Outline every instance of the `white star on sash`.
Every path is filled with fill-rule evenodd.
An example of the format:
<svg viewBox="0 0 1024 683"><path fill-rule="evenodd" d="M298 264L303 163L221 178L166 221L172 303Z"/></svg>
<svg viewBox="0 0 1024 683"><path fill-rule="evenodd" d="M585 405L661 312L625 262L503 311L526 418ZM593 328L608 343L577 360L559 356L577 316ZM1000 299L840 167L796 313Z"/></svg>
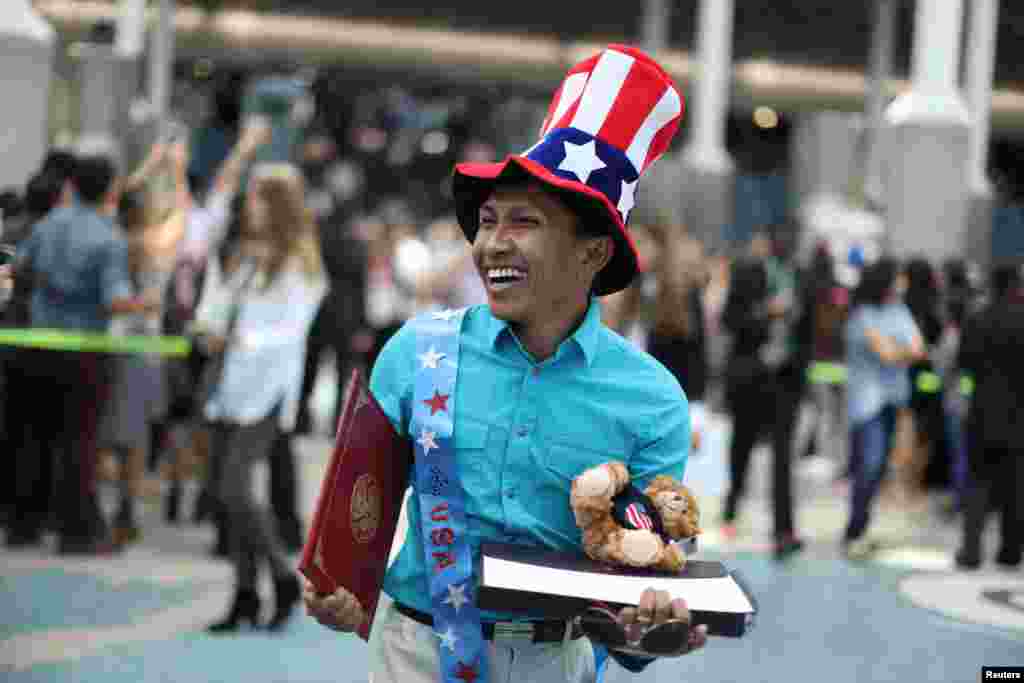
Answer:
<svg viewBox="0 0 1024 683"><path fill-rule="evenodd" d="M576 175L582 183L586 184L592 172L606 167L605 163L596 155L596 142L593 140L580 146L565 140L564 144L566 155L557 170L567 170Z"/></svg>
<svg viewBox="0 0 1024 683"><path fill-rule="evenodd" d="M433 313L432 316L435 319L439 320L443 320L447 322L461 313L461 310L446 309L446 310L438 312Z"/></svg>
<svg viewBox="0 0 1024 683"><path fill-rule="evenodd" d="M423 429L417 442L423 449L424 455L429 455L430 449L440 449L435 440L436 433Z"/></svg>
<svg viewBox="0 0 1024 683"><path fill-rule="evenodd" d="M620 198L617 207L621 214L624 222L628 221L628 216L630 212L635 206L635 194L638 180L631 183L622 180L622 186Z"/></svg>
<svg viewBox="0 0 1024 683"><path fill-rule="evenodd" d="M461 607L469 601L465 594L466 587L463 583L462 585L451 585L447 586L449 595L444 601L444 604L451 604L457 614Z"/></svg>
<svg viewBox="0 0 1024 683"><path fill-rule="evenodd" d="M422 363L422 368L425 369L429 368L434 369L438 369L438 361L439 361L447 356L436 351L435 347L432 346L426 353L418 355L418 357Z"/></svg>
<svg viewBox="0 0 1024 683"><path fill-rule="evenodd" d="M441 633L435 633L441 641L441 647L447 647L450 651L454 652L455 648L455 644L458 639L455 635L453 628L449 626L445 632Z"/></svg>

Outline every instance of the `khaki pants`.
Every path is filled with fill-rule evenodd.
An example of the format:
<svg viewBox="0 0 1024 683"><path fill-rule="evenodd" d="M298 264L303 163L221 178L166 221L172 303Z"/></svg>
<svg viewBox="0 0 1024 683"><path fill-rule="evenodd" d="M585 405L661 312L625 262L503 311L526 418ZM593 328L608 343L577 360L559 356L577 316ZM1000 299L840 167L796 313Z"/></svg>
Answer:
<svg viewBox="0 0 1024 683"><path fill-rule="evenodd" d="M440 680L439 642L432 629L401 614L395 609L393 600L382 594L370 641L370 672L369 683L435 683ZM564 643L534 644L527 639L499 636L489 644L490 683L594 683L596 679L594 654L589 639L582 638Z"/></svg>

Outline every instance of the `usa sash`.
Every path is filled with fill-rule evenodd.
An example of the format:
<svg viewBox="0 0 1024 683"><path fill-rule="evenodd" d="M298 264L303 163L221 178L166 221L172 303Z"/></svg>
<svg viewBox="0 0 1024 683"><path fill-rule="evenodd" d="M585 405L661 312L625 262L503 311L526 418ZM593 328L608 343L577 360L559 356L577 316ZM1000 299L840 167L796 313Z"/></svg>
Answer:
<svg viewBox="0 0 1024 683"><path fill-rule="evenodd" d="M438 312L418 317L413 322L416 337L417 363L414 379L414 401L409 432L415 441L415 485L420 514L425 564L427 568L434 630L439 642L442 680L448 683L484 683L487 677L486 644L483 638L480 614L476 604L476 587L472 579L472 554L468 541L464 490L461 485L456 464L453 421L459 350L459 337L465 309Z"/></svg>

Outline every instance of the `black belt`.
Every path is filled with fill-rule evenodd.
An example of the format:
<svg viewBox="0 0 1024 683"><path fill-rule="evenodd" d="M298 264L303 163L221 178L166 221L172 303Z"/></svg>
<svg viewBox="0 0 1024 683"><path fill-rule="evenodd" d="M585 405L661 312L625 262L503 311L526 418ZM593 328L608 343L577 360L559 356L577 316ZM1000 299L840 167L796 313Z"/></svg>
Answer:
<svg viewBox="0 0 1024 683"><path fill-rule="evenodd" d="M494 640L495 636L524 638L536 643L551 643L562 642L565 638L568 621L563 620L543 620L539 621L509 622L485 622L481 624L485 640ZM396 601L395 608L401 614L427 626L433 626L433 620L432 616ZM583 636L582 632L574 622L568 625L570 632L570 639L574 640Z"/></svg>

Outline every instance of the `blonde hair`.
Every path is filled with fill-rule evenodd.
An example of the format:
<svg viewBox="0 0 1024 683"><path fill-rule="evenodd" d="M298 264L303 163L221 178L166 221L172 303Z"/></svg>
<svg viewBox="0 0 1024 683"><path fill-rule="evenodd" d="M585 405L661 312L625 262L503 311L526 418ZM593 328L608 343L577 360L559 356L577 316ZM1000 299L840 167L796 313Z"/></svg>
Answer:
<svg viewBox="0 0 1024 683"><path fill-rule="evenodd" d="M323 275L318 236L312 211L305 204L305 182L298 168L289 163L262 163L254 166L247 191L255 193L266 202L268 227L267 233L271 248L267 268L267 284L272 283L284 268L288 261L295 258L308 281L315 282Z"/></svg>

